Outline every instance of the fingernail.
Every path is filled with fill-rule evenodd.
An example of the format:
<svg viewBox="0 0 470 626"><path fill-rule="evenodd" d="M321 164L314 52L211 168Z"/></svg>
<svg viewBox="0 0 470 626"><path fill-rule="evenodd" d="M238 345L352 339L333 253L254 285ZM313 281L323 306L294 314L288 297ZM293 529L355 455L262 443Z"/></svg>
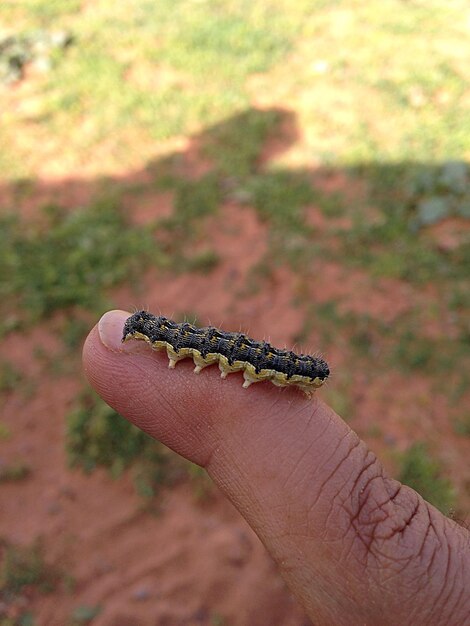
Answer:
<svg viewBox="0 0 470 626"><path fill-rule="evenodd" d="M113 310L104 314L99 321L98 326L99 335L102 343L109 349L115 351L122 351L123 349L122 339L124 323L131 313L119 310Z"/></svg>

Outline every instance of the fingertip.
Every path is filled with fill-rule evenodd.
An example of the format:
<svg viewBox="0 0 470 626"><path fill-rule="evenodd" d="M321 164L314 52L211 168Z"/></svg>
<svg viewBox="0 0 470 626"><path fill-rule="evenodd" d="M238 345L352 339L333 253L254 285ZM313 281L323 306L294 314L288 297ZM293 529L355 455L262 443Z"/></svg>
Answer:
<svg viewBox="0 0 470 626"><path fill-rule="evenodd" d="M125 351L125 346L122 342L123 329L125 321L131 314L125 311L119 310L112 310L105 313L98 322L98 332L101 343L110 350L115 351Z"/></svg>
<svg viewBox="0 0 470 626"><path fill-rule="evenodd" d="M119 356L133 352L138 352L144 347L138 342L122 343L123 330L125 322L131 314L121 310L112 310L105 313L89 333L84 343L82 354L82 360L85 373L90 383L100 395L103 395L102 390L103 385L113 390L114 375L111 373L122 368L124 364L120 362Z"/></svg>

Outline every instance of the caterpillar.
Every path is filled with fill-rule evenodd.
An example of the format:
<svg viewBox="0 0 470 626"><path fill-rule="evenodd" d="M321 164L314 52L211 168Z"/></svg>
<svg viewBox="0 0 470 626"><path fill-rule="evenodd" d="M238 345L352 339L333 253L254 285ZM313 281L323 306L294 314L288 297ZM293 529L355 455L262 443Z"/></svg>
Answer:
<svg viewBox="0 0 470 626"><path fill-rule="evenodd" d="M169 359L169 368L173 369L178 361L192 356L195 366L194 372L198 374L205 367L217 362L223 379L230 373L242 371L244 378L243 388L247 388L253 383L268 380L279 387L296 386L309 395L326 381L330 373L327 363L320 358L275 348L265 341L258 342L241 333L228 332L212 327L199 328L186 322L178 323L161 316L156 316L144 310L135 313L126 320L123 331L122 343L132 339L144 340L155 350L165 349Z"/></svg>

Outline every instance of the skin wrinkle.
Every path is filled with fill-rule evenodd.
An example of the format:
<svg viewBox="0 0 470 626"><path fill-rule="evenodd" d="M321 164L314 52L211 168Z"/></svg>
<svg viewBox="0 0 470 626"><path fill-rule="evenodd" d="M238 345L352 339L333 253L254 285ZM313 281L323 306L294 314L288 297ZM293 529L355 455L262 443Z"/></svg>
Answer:
<svg viewBox="0 0 470 626"><path fill-rule="evenodd" d="M342 563L350 563L351 557L354 551L354 559L360 566L360 570L363 571L363 564L357 557L357 546L355 534L348 533L346 529L340 536L332 538L329 529L332 526L338 526L338 524L333 517L331 524L329 523L330 517L336 515L338 508L344 512L344 519L348 518L351 512L345 506L345 501L349 498L346 496L341 502L337 502L336 508L332 506L330 507L330 511L324 525L324 530L321 536L321 540L325 545L330 544L334 546L338 545L342 546L338 561Z"/></svg>
<svg viewBox="0 0 470 626"><path fill-rule="evenodd" d="M381 583L384 584L396 579L399 581L404 572L408 570L412 561L409 557L405 557L401 558L397 558L389 562L393 563L393 567L381 568L383 572L387 573L381 577ZM417 577L413 577L413 585L415 582Z"/></svg>
<svg viewBox="0 0 470 626"><path fill-rule="evenodd" d="M267 412L267 416L271 414L278 415L282 415L286 417L289 417L292 410L292 400L288 402L290 410L286 411L285 405L285 401L283 397L284 393L290 391L289 388L286 387L281 389L279 394L274 398L272 398L270 406L270 410Z"/></svg>
<svg viewBox="0 0 470 626"><path fill-rule="evenodd" d="M391 517L389 512L383 509L386 505L390 505L390 497L386 490L382 488L384 478L382 470L380 474L367 477L365 483L358 492L358 503L357 510L351 519L351 523L355 526L356 521L359 526L366 527L370 525L374 528ZM377 535L374 530L373 538L386 539L390 537ZM383 513L382 516L374 519L373 515L379 512ZM379 494L384 496L383 502L377 500ZM379 483L378 489L374 487L377 480ZM374 506L371 505L374 500ZM364 510L367 513L364 515Z"/></svg>
<svg viewBox="0 0 470 626"><path fill-rule="evenodd" d="M297 482L297 489L295 484L290 487L290 493L295 494L297 490L304 491L306 488L304 483L308 483L309 494L311 489L310 485L315 482L315 477L321 475L324 468L330 463L331 459L332 450L330 455L326 445L322 445L324 440L328 441L327 435L333 426L330 421L322 431L320 435L313 441L318 452L317 456L318 458L316 464L312 468L309 464L301 478ZM317 504L318 496L312 504L312 508ZM339 448L341 442L338 443L337 447ZM342 438L346 438L347 432ZM323 461L319 460L325 457Z"/></svg>
<svg viewBox="0 0 470 626"><path fill-rule="evenodd" d="M377 568L379 572L390 572L390 575L384 578L382 575L382 586L385 584L384 591L386 591L390 581L396 579L399 583L403 572L409 570L410 564L412 561L412 557L408 555L401 559L395 557L392 559L390 554L383 554L380 550L376 550L375 558L377 562L381 564ZM417 587L414 585L408 585L407 590L410 595L410 599L419 597L420 590L426 586L424 573L422 573L423 584ZM420 505L419 500L409 520L409 523L403 528L406 529L415 517L416 512ZM398 562L403 561L400 568L383 567L384 563L400 563ZM384 538L387 543L397 534L393 533L394 534ZM372 543L368 553L372 553ZM373 543L377 544L377 537ZM417 579L413 578L413 584Z"/></svg>
<svg viewBox="0 0 470 626"><path fill-rule="evenodd" d="M395 492L391 495L390 496L390 502L394 502L396 498L400 495L402 487L402 484L392 479L392 481L390 482L396 483L396 487Z"/></svg>
<svg viewBox="0 0 470 626"><path fill-rule="evenodd" d="M278 454L278 449L282 449L284 442L282 438L278 438L274 436L274 433L269 433L270 436L269 441L273 439L278 442L272 446L266 446L266 436L261 432L256 438L250 437L250 449L258 449L258 457L260 464L264 466L266 461L273 456L276 458L276 462L279 462L279 460L283 455L280 458ZM240 434L237 434L237 440L242 450L246 445L246 433L242 431Z"/></svg>
<svg viewBox="0 0 470 626"><path fill-rule="evenodd" d="M282 483L282 488L286 489L292 480L302 461L314 447L318 445L318 441L322 439L324 435L330 427L330 423L329 421L318 435L317 439L309 443L305 451L303 452L294 466L287 475L285 479ZM298 445L299 440L302 441L304 436L309 430L311 426L311 422L318 411L319 407L319 403L317 402L315 407L307 421L304 428L295 439L293 446L287 451L286 458L290 458L290 452L295 450Z"/></svg>
<svg viewBox="0 0 470 626"><path fill-rule="evenodd" d="M396 496L396 494L398 490L396 489L395 488L395 493L390 496L391 498L395 498Z"/></svg>
<svg viewBox="0 0 470 626"><path fill-rule="evenodd" d="M414 601L406 603L407 611L406 613L407 617L406 625L413 626L418 623L421 626L432 626L433 623L437 626L443 626L442 622L435 622L434 618L435 615L430 604L422 601L419 595L416 595L416 599L413 595ZM400 596L397 600L400 601Z"/></svg>
<svg viewBox="0 0 470 626"><path fill-rule="evenodd" d="M305 439L305 435L309 432L310 426L309 420L302 420L303 424L302 430L296 434L292 439L292 444L283 451L283 457L286 459L290 459L296 457L298 454L299 448L299 444L303 443ZM282 423L276 424L276 428L282 433L285 429L286 425L286 420ZM279 438L282 445L285 446L286 444L286 438L282 436ZM287 476L285 481L281 484L283 489L289 481L289 476ZM299 417L301 417L303 413L299 412ZM297 424L299 421L297 419Z"/></svg>
<svg viewBox="0 0 470 626"><path fill-rule="evenodd" d="M353 497L357 490L357 485L360 479L369 468L372 465L378 461L374 455L374 458L370 464L365 466L358 471L358 475L355 480L352 486L350 484L350 476L348 475L341 486L338 486L338 492L337 499L340 498L339 504L339 508L345 512L347 518L350 520L353 515L351 509L346 506L346 503L352 501ZM325 529L329 528L330 518L335 512L334 501L333 499L329 512L324 522ZM369 453L374 454L366 450L366 454L364 458L364 462ZM346 490L345 497L341 498L341 494ZM348 527L352 526L349 522ZM344 536L345 538L347 531Z"/></svg>
<svg viewBox="0 0 470 626"><path fill-rule="evenodd" d="M338 502L338 500L347 487L349 477L346 477L341 485L338 486L338 495L331 498L328 512L326 516L322 521L323 531L321 536L324 543L337 543L339 539L344 542L347 537L351 537L351 543L350 550L354 548L354 543L355 536L351 536L348 532L349 522L347 527L342 529L340 524L340 520L349 520L351 515L350 510L345 506L346 502L350 500L350 496L347 492L345 497ZM308 533L311 537L312 532L310 529L312 525L312 511L316 505L310 505L307 511L307 525ZM341 537L332 537L332 529L341 530ZM345 515L338 515L338 511L342 511ZM359 563L361 559L356 559Z"/></svg>
<svg viewBox="0 0 470 626"><path fill-rule="evenodd" d="M420 506L421 500L417 497L415 507L411 513L408 515L398 528L392 527L389 534L379 534L375 532L374 538L383 542L388 541L396 537L400 540L409 525L416 514ZM373 512L381 511L385 514L382 519L374 520L373 525L377 527L388 519L394 519L395 516L390 514L391 513L384 508L391 503L387 500L382 503L378 503L376 507L369 512L369 518ZM376 479L380 479L380 477L374 477ZM370 482L374 479L373 477Z"/></svg>
<svg viewBox="0 0 470 626"><path fill-rule="evenodd" d="M186 410L185 414L190 417L189 421L184 419L184 413L174 407L178 404L170 395L164 395L160 392L159 399L164 396L168 411L176 413L180 421L186 426L188 431L196 430L198 434L196 442L200 450L200 458L193 461L205 469L211 464L213 456L216 456L221 447L221 443L224 439L223 426L217 418L215 410L209 405L200 420L195 421L195 417L201 413L197 410L192 413ZM195 406L204 405L204 402L196 402ZM208 435L210 432L210 445L208 445ZM184 391L180 397L185 398ZM188 392L187 396L190 400L190 395ZM172 427L172 421L168 422ZM204 454L201 452L204 448Z"/></svg>
<svg viewBox="0 0 470 626"><path fill-rule="evenodd" d="M91 375L92 382L94 379L96 384L100 391L100 395L105 399L107 403L113 406L114 394L108 392L108 390L100 385L100 381L95 379L93 375ZM145 403L143 403L140 395L136 395L136 399L132 403L143 409L145 408ZM134 386L129 384L128 380L124 379L121 383L125 389L129 385L131 390Z"/></svg>
<svg viewBox="0 0 470 626"><path fill-rule="evenodd" d="M296 542L291 542L292 537L289 533L278 536L282 539L280 545L287 543L283 554L273 553L273 557L287 581L297 581L292 590L297 595L316 624L343 624L342 618L345 608L344 603L348 604L348 596L339 595L336 586L335 576L330 572L326 572L322 568L321 562L317 564L315 560L310 560L310 568L305 568L305 553L299 550ZM348 613L348 624L351 624ZM323 607L320 615L319 607Z"/></svg>
<svg viewBox="0 0 470 626"><path fill-rule="evenodd" d="M411 611L414 604L422 612L424 607L422 605L423 592L426 592L429 582L428 577L422 573L422 574L412 579L412 584L408 585L407 591L409 596L406 603L410 606ZM399 571L395 576L390 578L390 582L396 582L398 587L400 583L400 578L402 575L402 571ZM405 571L404 567L403 571Z"/></svg>
<svg viewBox="0 0 470 626"><path fill-rule="evenodd" d="M271 411L273 412L268 413L270 424L274 424L277 431L281 433L285 431L287 425L291 422L295 424L297 415L302 416L304 409L302 406L296 407L295 411L286 411L280 402L280 400L277 400L271 404ZM266 433L260 432L257 439L251 440L255 445L259 441L264 441ZM293 440L293 449L298 446L299 436L298 434ZM282 435L279 438L279 447L285 446L285 440ZM290 450L288 450L286 454L285 450L282 457L288 459L290 458ZM302 434L308 430L308 423L306 423ZM316 402L317 408L318 406L318 402Z"/></svg>
<svg viewBox="0 0 470 626"><path fill-rule="evenodd" d="M449 600L449 596L453 593L452 587L448 584L449 578L449 574L451 567L451 561L452 557L448 542L445 542L446 557L446 561L444 575L442 579L443 583L441 591L435 599L436 606L446 606ZM442 529L445 538L447 539L447 531L445 527Z"/></svg>
<svg viewBox="0 0 470 626"><path fill-rule="evenodd" d="M442 585L441 589L437 595L433 598L435 606L437 607L439 606L439 602L444 593L445 590L450 563L450 551L449 546L444 544L441 540L439 540L440 550L445 550L445 562L444 575L442 578ZM445 536L445 530L442 528L444 536Z"/></svg>
<svg viewBox="0 0 470 626"><path fill-rule="evenodd" d="M446 606L448 616L446 623L449 623L450 617L458 608L461 601L467 597L469 592L468 589L461 588L457 595L452 603L452 606ZM459 572L456 572L456 577L459 574L463 573L463 563L464 562L460 561ZM449 591L449 596L452 592L452 586ZM469 624L470 622L470 611L468 616ZM443 609L441 609L441 614L442 616ZM447 599L447 603L449 603L449 599ZM438 610L436 606L436 611Z"/></svg>
<svg viewBox="0 0 470 626"><path fill-rule="evenodd" d="M340 560L344 562L348 562L352 557L357 561L356 552L356 544L355 537L351 536L351 534L348 538L347 533L342 540L344 546L341 551L341 555ZM345 541L348 540L348 543Z"/></svg>
<svg viewBox="0 0 470 626"><path fill-rule="evenodd" d="M341 500L338 500L340 498L341 494L347 485L347 479L343 484L340 491L339 491L337 500L331 503L330 510L324 522L325 532L330 526L330 518L336 514L338 509L344 510L344 517L349 520L351 516L351 510L346 505L347 502L350 502L350 494L348 491L345 495ZM347 531L350 527L350 524L348 524L348 528L344 534L343 539L348 535ZM327 541L326 531L324 535L324 540ZM332 520L332 523L335 524L335 520ZM334 506L336 503L336 507Z"/></svg>
<svg viewBox="0 0 470 626"><path fill-rule="evenodd" d="M250 440L250 447L258 448L258 457L260 464L271 457L280 458L277 452L278 448L282 450L282 446L285 445L285 441L280 436L279 438L274 437L275 441L277 438L279 442L276 447L269 449L266 453L262 452L261 447L256 445L256 440ZM304 440L302 436L308 427L308 423L313 419L318 409L319 403L315 401L315 407L311 414L309 415L308 420L301 432L302 433L297 434L294 440L294 443L292 447L293 452L298 445L298 441ZM286 452L283 453L281 458L289 460L291 458L290 449ZM246 441L243 440L243 435L240 438L239 444L242 449L246 445ZM278 430L282 430L282 429L276 420L276 416L274 414L273 419ZM326 430L326 426L324 430Z"/></svg>
<svg viewBox="0 0 470 626"><path fill-rule="evenodd" d="M301 403L293 403L291 400L287 411L285 407L281 407L286 419L285 424L287 424L292 421L293 423L297 422L298 418L302 419L305 423L306 428L310 427L312 422L317 416L320 409L320 403L317 396L312 398ZM307 409L308 415L304 416ZM280 399L276 402L279 403Z"/></svg>
<svg viewBox="0 0 470 626"><path fill-rule="evenodd" d="M329 538L332 534L329 530L330 526L330 519L338 510L338 509L344 511L346 520L351 518L351 513L345 505L345 503L351 499L351 490L348 490L344 499L340 501L338 507L338 499L347 486L350 479L349 474L337 488L337 495L331 498L331 502L327 516L322 522L324 530L323 533L323 540L326 542L330 542ZM311 536L310 528L312 520L312 516L311 513L315 505L315 504L309 506L307 513L307 527L308 535ZM342 461L339 464L329 478L331 479L334 474L341 465L344 464L344 461L355 448L356 446L351 449L351 450L347 457ZM343 541L348 536L347 527L341 537ZM351 552L354 548L354 538L353 536L349 550ZM338 520L331 525L332 528L339 527ZM317 501L320 499L321 495L317 499ZM357 445L361 445L359 441ZM359 558L357 562L361 562Z"/></svg>
<svg viewBox="0 0 470 626"><path fill-rule="evenodd" d="M310 455L312 451L316 446L316 441L309 441L292 468L291 467L289 471L286 476L286 477L281 486L281 489L287 489L290 482L293 482L295 486L297 481L295 479L296 473L298 469L305 457ZM294 448L296 446L291 446Z"/></svg>
<svg viewBox="0 0 470 626"><path fill-rule="evenodd" d="M425 508L428 514L428 521L429 519L428 529L432 524L429 512L428 506L422 501L420 497L416 495L416 499L417 501L414 509L404 525L394 531L392 535L383 537L386 542L390 541L393 537L401 535L409 528L415 519L420 509ZM410 563L416 555L409 555L403 560L405 561L402 566L398 571L394 567L394 574L396 575L408 569ZM391 555L378 552L377 556L381 558L385 558L389 561L397 562L397 558L391 559ZM449 564L450 554L448 550L447 557L446 571L444 577L445 582L449 577L448 573L450 565ZM413 591L414 596L418 596L419 590L427 586L425 582ZM440 604L441 606L445 606L449 596L453 592L450 589L447 595ZM445 584L444 582L444 586L435 602L439 603L440 598L444 592ZM424 582L425 575L424 572L421 576ZM411 592L411 586L409 586L407 591ZM421 553L423 543L419 550ZM428 533L427 531L426 536L427 538Z"/></svg>
<svg viewBox="0 0 470 626"><path fill-rule="evenodd" d="M465 595L468 595L469 592L468 589L461 588L461 589L454 601L453 605L448 612L450 616L451 615L457 611L459 606L464 603L461 600L465 599ZM463 563L461 563L460 568L462 574L463 567ZM468 616L470 622L470 613ZM449 620L447 620L447 623L449 623Z"/></svg>
<svg viewBox="0 0 470 626"><path fill-rule="evenodd" d="M351 496L355 494L357 489L358 484L361 479L372 466L377 466L378 465L376 456L370 451L366 449L366 453L364 459L361 464L356 478L350 487L350 492ZM368 455L372 457L368 463L367 459ZM380 472L380 469L376 474L377 476Z"/></svg>
<svg viewBox="0 0 470 626"><path fill-rule="evenodd" d="M310 485L312 480L318 475L321 475L323 470L331 460L331 456L328 456L328 451L326 447L322 445L322 441L326 436L333 425L331 420L330 420L320 434L315 440L316 447L322 452L323 456L326 456L325 460L321 463L317 462L312 471L304 473L304 482L307 481ZM338 450L343 440L347 438L349 432L347 431L340 438L335 447L335 452ZM318 494L315 500L307 510L307 513L316 506L321 494ZM304 489L304 484L299 479L298 485L301 490ZM293 492L293 488L290 491L291 494Z"/></svg>
<svg viewBox="0 0 470 626"><path fill-rule="evenodd" d="M417 556L424 558L424 550L431 532L432 531L438 540L435 529L432 522L429 508L430 507L426 506L424 507L428 520L426 531L423 537L423 540L417 552ZM432 547L431 559L428 566L430 570L434 560L437 549L437 544Z"/></svg>
<svg viewBox="0 0 470 626"><path fill-rule="evenodd" d="M308 510L309 512L315 507L319 500L322 496L323 491L330 482L333 477L340 468L344 466L344 462L348 460L352 452L361 444L360 440L356 438L354 444L338 462L333 469L320 485L317 491L317 496L314 502L310 504ZM343 441L350 437L351 433L347 431L341 438L337 448L339 449Z"/></svg>
<svg viewBox="0 0 470 626"><path fill-rule="evenodd" d="M408 519L406 519L404 523L399 527L393 528L391 534L387 536L386 534L380 538L384 540L389 540L393 538L398 535L399 536L404 534L411 525L416 517L421 506L421 500L417 497L415 506Z"/></svg>
<svg viewBox="0 0 470 626"><path fill-rule="evenodd" d="M266 438L260 435L254 440L250 431L250 420L246 420L246 426L239 432L238 428L231 431L231 436L233 440L232 445L235 449L238 447L244 452L247 445L247 436L248 434L249 448L252 449L258 449L258 453L260 461L260 464L267 459L272 452L272 448L269 448L264 454L263 449L266 448L265 442ZM216 472L217 467L226 462L226 456L218 458L214 455L211 459L210 467L206 466L207 471L214 466ZM258 446L258 438L260 442ZM237 458L241 458L239 454Z"/></svg>
<svg viewBox="0 0 470 626"><path fill-rule="evenodd" d="M274 521L273 517L267 517L261 502L252 486L250 480L243 481L237 480L236 485L241 489L237 495L231 470L233 466L238 469L242 478L244 474L238 463L238 455L232 455L229 449L224 451L224 458L222 463L217 462L217 468L214 472L210 463L205 467L208 474L212 479L227 495L236 508L244 510L244 495L249 494L249 500L252 507L250 511L245 511L244 515L265 546L266 544L265 533L272 536L276 536ZM260 534L258 526L261 520L261 525L265 524L264 532ZM229 471L225 470L230 467Z"/></svg>
<svg viewBox="0 0 470 626"><path fill-rule="evenodd" d="M356 488L355 496L355 502L357 509L351 519L351 523L357 522L361 524L367 525L368 521L373 524L377 520L372 520L372 516L378 511L383 512L383 505L390 502L389 495L385 491L381 489L383 493L384 499L382 503L377 500L378 495L377 491L373 486L374 481L379 481L379 487L383 486L383 472L381 471L377 474L363 476L363 482L360 486L360 488ZM361 519L364 510L366 510L365 523Z"/></svg>
<svg viewBox="0 0 470 626"><path fill-rule="evenodd" d="M366 549L365 556L364 565L367 565L369 556L375 556L372 547L375 543L376 539L376 530L377 526L388 518L388 515L379 520L371 520L371 514L377 510L381 510L380 504L371 509L371 500L376 494L369 489L369 485L374 481L383 479L381 476L368 477L367 484L363 486L359 494L357 511L351 519L351 526L354 530L357 536ZM365 523L361 520L364 510L366 510ZM372 528L367 533L363 532L369 527Z"/></svg>
<svg viewBox="0 0 470 626"><path fill-rule="evenodd" d="M245 493L251 493L250 503L256 503L260 500L256 492L253 488L247 489L252 482L248 473L244 470L244 466L240 463L242 456L236 452L237 446L235 440L235 446L231 445L227 445L228 441L225 441L225 445L218 448L217 453L212 455L209 461L204 467L209 475L219 487L223 487L223 478L226 474L233 479L226 482L226 490L231 493L234 485L233 476L237 477L235 484L245 490ZM227 466L231 469L235 468L238 471L232 472L233 471L226 472Z"/></svg>

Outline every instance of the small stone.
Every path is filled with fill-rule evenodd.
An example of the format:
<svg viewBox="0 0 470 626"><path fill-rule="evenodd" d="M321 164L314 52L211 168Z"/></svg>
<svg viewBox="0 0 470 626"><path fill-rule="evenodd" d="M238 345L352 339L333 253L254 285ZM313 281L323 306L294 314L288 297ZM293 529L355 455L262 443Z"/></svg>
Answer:
<svg viewBox="0 0 470 626"><path fill-rule="evenodd" d="M151 598L151 593L148 587L147 587L142 586L137 588L133 591L131 596L133 600L141 602L146 601Z"/></svg>
<svg viewBox="0 0 470 626"><path fill-rule="evenodd" d="M59 488L59 496L67 499L72 501L76 500L76 491L68 485L65 485Z"/></svg>
<svg viewBox="0 0 470 626"><path fill-rule="evenodd" d="M58 502L54 501L50 502L47 506L47 513L50 515L55 515L61 512L62 508L60 504Z"/></svg>

